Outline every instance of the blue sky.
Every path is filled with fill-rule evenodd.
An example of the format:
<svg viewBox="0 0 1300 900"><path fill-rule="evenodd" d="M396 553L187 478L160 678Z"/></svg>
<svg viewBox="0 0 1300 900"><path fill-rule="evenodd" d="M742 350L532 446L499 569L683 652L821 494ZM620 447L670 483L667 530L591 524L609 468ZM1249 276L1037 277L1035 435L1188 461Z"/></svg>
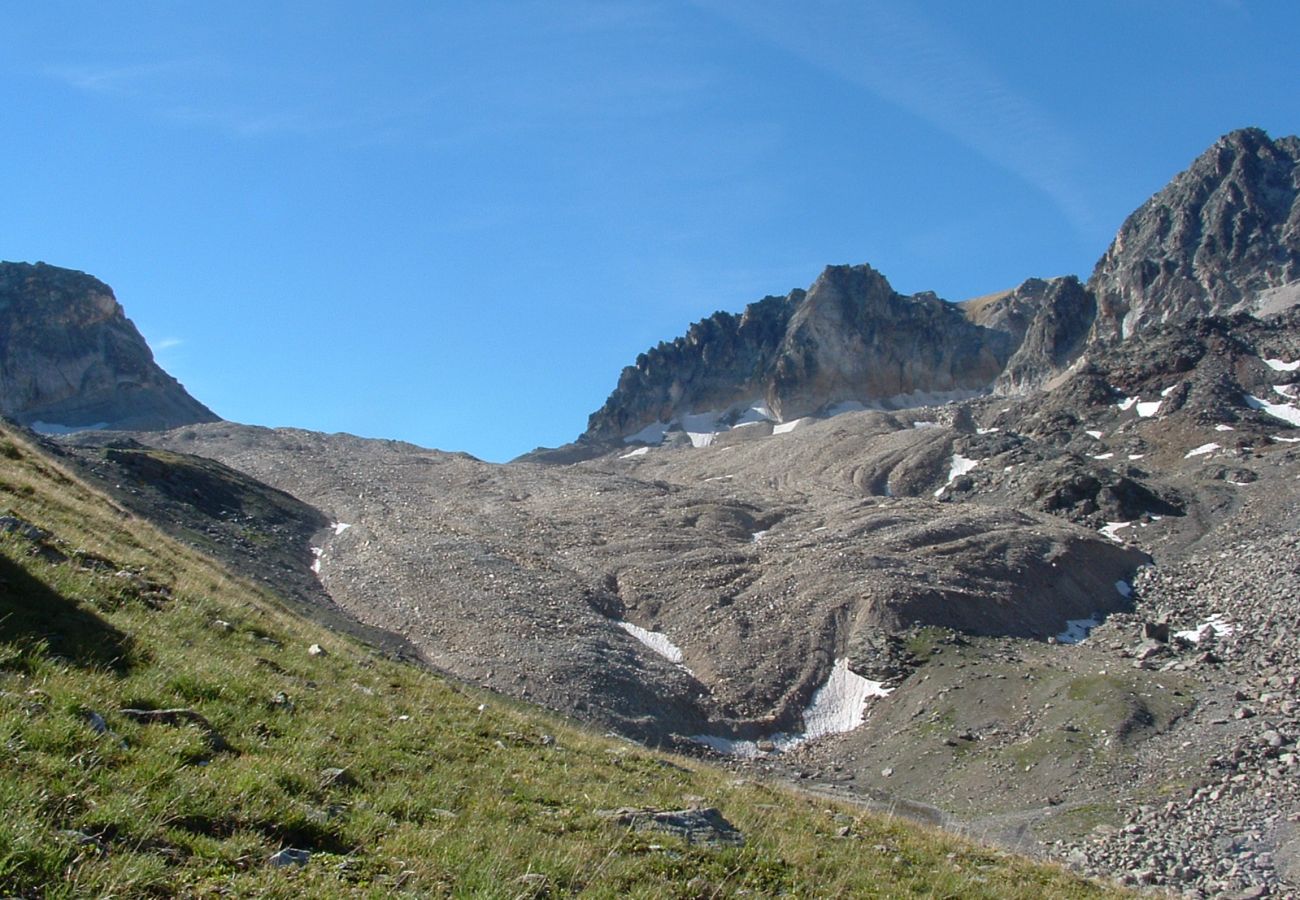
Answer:
<svg viewBox="0 0 1300 900"><path fill-rule="evenodd" d="M0 257L84 269L109 283L166 368L225 419L394 438L498 460L574 438L638 353L706 315L809 284L825 264L870 262L902 292L933 290L953 301L1012 286L1029 276L1087 275L1125 216L1224 132L1254 124L1277 136L1300 132L1300 6L1291 0L1131 0L1066 4L731 0L595 2L62 3L7 3L0 83L6 115Z"/></svg>

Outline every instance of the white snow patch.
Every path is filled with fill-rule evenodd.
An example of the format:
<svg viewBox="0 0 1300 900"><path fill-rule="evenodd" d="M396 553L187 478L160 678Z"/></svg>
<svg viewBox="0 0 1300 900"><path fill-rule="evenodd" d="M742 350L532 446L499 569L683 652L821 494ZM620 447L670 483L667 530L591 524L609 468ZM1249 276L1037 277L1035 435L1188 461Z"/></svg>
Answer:
<svg viewBox="0 0 1300 900"><path fill-rule="evenodd" d="M331 525L335 536L341 535L343 532L352 527L350 523L346 523L338 522Z"/></svg>
<svg viewBox="0 0 1300 900"><path fill-rule="evenodd" d="M1135 405L1139 416L1144 418L1153 417L1158 413L1163 401L1149 401L1145 402L1139 402Z"/></svg>
<svg viewBox="0 0 1300 900"><path fill-rule="evenodd" d="M1215 426L1215 430L1220 432L1235 431L1234 427L1226 424L1220 423Z"/></svg>
<svg viewBox="0 0 1300 900"><path fill-rule="evenodd" d="M968 459L955 453L951 458L949 472L947 482L933 493L935 497L939 497L956 478L972 470L978 464L979 460Z"/></svg>
<svg viewBox="0 0 1300 900"><path fill-rule="evenodd" d="M1126 411L1134 406L1140 399L1136 397L1126 397L1116 404L1121 411Z"/></svg>
<svg viewBox="0 0 1300 900"><path fill-rule="evenodd" d="M1289 400L1297 399L1294 393L1296 389L1296 385L1276 385L1272 388L1274 392Z"/></svg>
<svg viewBox="0 0 1300 900"><path fill-rule="evenodd" d="M1118 531L1124 528L1130 527L1133 523L1131 520L1124 522L1108 522L1098 531L1104 536L1118 543L1125 543L1118 535Z"/></svg>
<svg viewBox="0 0 1300 900"><path fill-rule="evenodd" d="M1125 598L1132 598L1132 588L1130 584L1122 580L1117 580L1114 585L1118 593Z"/></svg>
<svg viewBox="0 0 1300 900"><path fill-rule="evenodd" d="M1295 371L1300 368L1300 360L1288 362L1278 359L1263 359L1263 362L1272 369L1276 371L1285 372Z"/></svg>
<svg viewBox="0 0 1300 900"><path fill-rule="evenodd" d="M791 421L778 423L773 426L773 434L784 434L792 431L797 427L810 420L806 418L799 418Z"/></svg>
<svg viewBox="0 0 1300 900"><path fill-rule="evenodd" d="M34 421L28 426L31 430L40 434L56 436L66 435L82 431L95 431L107 429L109 423L102 422L86 425L66 425L55 423L48 423L41 421Z"/></svg>
<svg viewBox="0 0 1300 900"><path fill-rule="evenodd" d="M976 428L975 431L976 434L996 434L1003 429L999 428Z"/></svg>
<svg viewBox="0 0 1300 900"><path fill-rule="evenodd" d="M639 431L623 437L624 443L640 443L654 445L661 444L669 427L669 423L655 422L646 426Z"/></svg>
<svg viewBox="0 0 1300 900"><path fill-rule="evenodd" d="M914 421L911 426L916 429L933 428L941 427L940 423L927 421Z"/></svg>
<svg viewBox="0 0 1300 900"><path fill-rule="evenodd" d="M1300 426L1300 409L1288 404L1274 404L1251 395L1247 395L1245 399L1248 406L1253 409L1262 411L1267 414L1296 426Z"/></svg>
<svg viewBox="0 0 1300 900"><path fill-rule="evenodd" d="M1093 617L1084 619L1067 620L1066 629L1056 636L1057 642L1063 644L1078 644L1087 638L1091 630L1101 624L1100 614L1095 613Z"/></svg>
<svg viewBox="0 0 1300 900"><path fill-rule="evenodd" d="M1085 433L1089 436L1095 439L1100 439L1104 436L1104 432L1097 430L1087 430Z"/></svg>
<svg viewBox="0 0 1300 900"><path fill-rule="evenodd" d="M1270 439L1277 442L1290 443L1300 443L1300 438L1284 437L1275 435L1271 435Z"/></svg>
<svg viewBox="0 0 1300 900"><path fill-rule="evenodd" d="M1236 629L1220 614L1216 613L1211 615L1207 620L1192 629L1176 632L1174 636L1194 643L1198 643L1207 636L1212 635L1227 636L1233 634Z"/></svg>
<svg viewBox="0 0 1300 900"><path fill-rule="evenodd" d="M1178 385L1176 384L1163 389L1160 393L1161 397L1167 397L1173 392L1177 389Z"/></svg>
<svg viewBox="0 0 1300 900"><path fill-rule="evenodd" d="M763 402L759 401L749 406L736 421L734 427L741 427L771 421L774 417L772 412Z"/></svg>
<svg viewBox="0 0 1300 900"><path fill-rule="evenodd" d="M772 742L775 752L783 752L794 748L807 741L828 735L849 732L861 725L864 720L867 706L871 700L887 696L891 691L881 683L867 679L850 671L846 657L836 660L827 681L814 693L803 713L804 731L798 734L776 733L765 739ZM745 758L759 757L758 741L728 738L710 735L694 735L691 739L724 754Z"/></svg>
<svg viewBox="0 0 1300 900"><path fill-rule="evenodd" d="M1190 458L1210 453L1221 448L1218 443L1211 442L1197 447L1189 451L1185 454L1185 458Z"/></svg>
<svg viewBox="0 0 1300 900"><path fill-rule="evenodd" d="M754 532L751 536L751 542L758 543L765 535L769 533L769 530L765 529L758 531Z"/></svg>
<svg viewBox="0 0 1300 900"><path fill-rule="evenodd" d="M1135 461L1144 458L1145 454L1129 454L1127 458L1131 461Z"/></svg>
<svg viewBox="0 0 1300 900"><path fill-rule="evenodd" d="M632 450L629 452L618 457L620 459L627 459L647 454L652 449L648 446L643 446Z"/></svg>
<svg viewBox="0 0 1300 900"><path fill-rule="evenodd" d="M617 624L633 637L653 651L671 662L680 664L683 659L683 654L680 648L671 641L665 634L648 630L626 621L618 621Z"/></svg>
<svg viewBox="0 0 1300 900"><path fill-rule="evenodd" d="M1101 453L1103 454L1094 455L1092 458L1099 460L1105 460L1113 458L1116 455L1112 452Z"/></svg>
<svg viewBox="0 0 1300 900"><path fill-rule="evenodd" d="M809 705L804 712L804 739L811 739L830 734L842 733L853 730L863 722L868 701L872 698L886 697L891 691L880 682L870 680L850 671L847 658L839 658L835 663L826 683L812 697Z"/></svg>
<svg viewBox="0 0 1300 900"><path fill-rule="evenodd" d="M321 559L324 553L323 548L312 546L310 550L314 557L310 567L312 572L316 574L319 574L321 570Z"/></svg>
<svg viewBox="0 0 1300 900"><path fill-rule="evenodd" d="M714 412L697 413L680 417L680 425L690 439L693 447L699 448L710 445L718 433L727 430L726 426L722 425L718 422L718 414Z"/></svg>

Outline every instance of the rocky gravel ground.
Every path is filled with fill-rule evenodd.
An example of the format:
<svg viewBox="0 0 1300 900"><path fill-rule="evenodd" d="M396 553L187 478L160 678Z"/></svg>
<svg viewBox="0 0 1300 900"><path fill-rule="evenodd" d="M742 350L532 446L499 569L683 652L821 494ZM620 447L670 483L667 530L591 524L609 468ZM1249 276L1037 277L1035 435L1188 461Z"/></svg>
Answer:
<svg viewBox="0 0 1300 900"><path fill-rule="evenodd" d="M1218 551L1192 555L1180 565L1145 569L1134 584L1139 616L1169 623L1174 632L1195 630L1207 622L1223 623L1203 629L1195 645L1176 636L1169 642L1150 639L1137 646L1131 664L1148 669L1184 670L1203 683L1202 700L1191 719L1167 741L1148 744L1139 760L1146 771L1167 770L1171 761L1188 760L1185 789L1134 804L1120 828L1103 827L1079 841L1063 842L1055 848L1068 861L1093 874L1116 874L1129 884L1165 886L1192 896L1297 896L1300 875L1300 675L1300 537L1293 527L1288 534L1227 545ZM1095 639L1102 643L1121 630L1133 631L1132 616L1099 628Z"/></svg>

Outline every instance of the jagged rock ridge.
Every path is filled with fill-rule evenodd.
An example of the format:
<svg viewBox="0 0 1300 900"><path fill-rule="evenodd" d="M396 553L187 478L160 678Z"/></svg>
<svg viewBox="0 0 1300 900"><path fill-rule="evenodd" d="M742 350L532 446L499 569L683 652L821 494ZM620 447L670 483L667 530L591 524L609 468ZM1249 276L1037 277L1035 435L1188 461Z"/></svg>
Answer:
<svg viewBox="0 0 1300 900"><path fill-rule="evenodd" d="M157 365L146 342L126 316L107 284L81 272L47 265L5 262L0 263L0 413L39 430L61 431L83 428L160 429L195 423L219 421L219 417L188 394L180 384Z"/></svg>
<svg viewBox="0 0 1300 900"><path fill-rule="evenodd" d="M738 316L721 312L692 326L685 336L643 354L622 373L616 390L590 420L581 443L595 446L631 439L654 444L668 428L690 431L690 420L716 414L715 430L757 418L785 422L849 404L891 409L986 392L1016 394L1046 386L1094 348L1126 338L1152 325L1238 310L1269 314L1300 301L1300 138L1272 140L1260 129L1243 129L1224 136L1167 186L1129 216L1086 285L1073 276L1045 280L1031 278L1013 290L953 305L928 292L906 297L894 292L882 275L866 265L828 267L809 289L759 301Z"/></svg>
<svg viewBox="0 0 1300 900"><path fill-rule="evenodd" d="M785 297L769 297L750 306L739 316L721 312L692 326L685 336L641 355L620 377L619 386L603 408L590 417L588 438L617 439L657 422L668 423L694 413L731 410L733 420L748 404L783 422L818 412L827 405L868 399L895 406L917 405L907 399L920 394L970 395L989 389L1016 347L1008 334L968 321L959 309L930 293L907 296L895 292L883 275L866 265L828 267L807 291L795 290Z"/></svg>

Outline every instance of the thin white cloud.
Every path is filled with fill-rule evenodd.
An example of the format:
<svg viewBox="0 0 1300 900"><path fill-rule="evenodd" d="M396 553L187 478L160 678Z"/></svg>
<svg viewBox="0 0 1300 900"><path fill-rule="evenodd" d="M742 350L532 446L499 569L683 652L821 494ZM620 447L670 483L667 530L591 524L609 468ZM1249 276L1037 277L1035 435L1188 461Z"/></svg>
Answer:
<svg viewBox="0 0 1300 900"><path fill-rule="evenodd" d="M696 0L698 5L737 24L799 58L916 116L1046 194L1078 229L1086 230L1095 219L1074 174L1082 154L1048 115L1005 80L956 35L900 5L833 0L794 7L771 0Z"/></svg>
<svg viewBox="0 0 1300 900"><path fill-rule="evenodd" d="M47 66L44 71L46 75L75 89L89 93L125 95L137 93L154 87L161 81L173 80L178 77L197 74L204 67L196 60L168 60L128 65L94 65L88 64Z"/></svg>
<svg viewBox="0 0 1300 900"><path fill-rule="evenodd" d="M362 123L354 116L342 116L298 103L274 107L251 98L250 76L215 60L194 58L125 65L102 65L88 64L48 66L44 70L45 75L75 90L114 101L141 105L154 114L180 124L207 128L240 138L252 138L276 135L304 135L343 130Z"/></svg>
<svg viewBox="0 0 1300 900"><path fill-rule="evenodd" d="M162 352L180 346L185 343L184 339L176 337L167 337L151 344L152 349L156 352Z"/></svg>

